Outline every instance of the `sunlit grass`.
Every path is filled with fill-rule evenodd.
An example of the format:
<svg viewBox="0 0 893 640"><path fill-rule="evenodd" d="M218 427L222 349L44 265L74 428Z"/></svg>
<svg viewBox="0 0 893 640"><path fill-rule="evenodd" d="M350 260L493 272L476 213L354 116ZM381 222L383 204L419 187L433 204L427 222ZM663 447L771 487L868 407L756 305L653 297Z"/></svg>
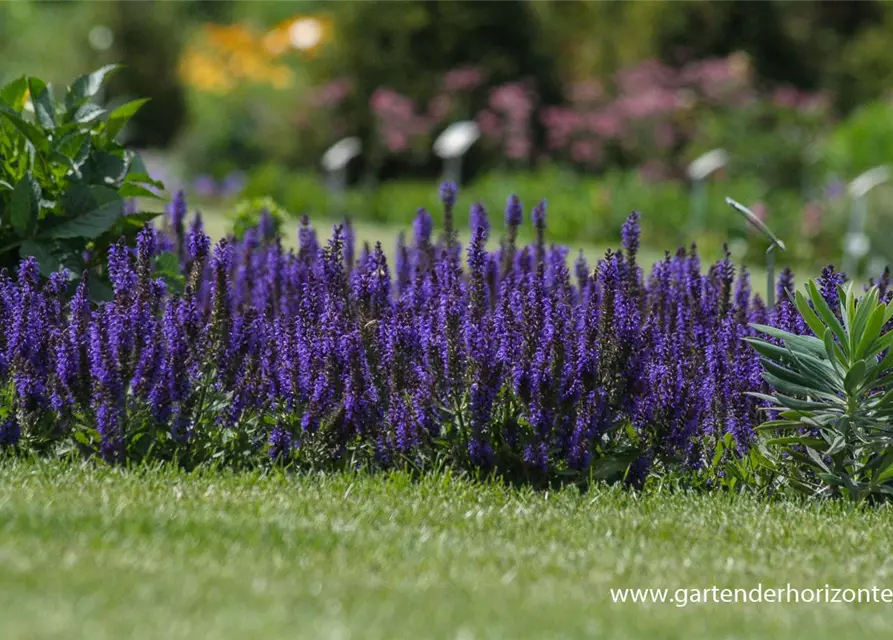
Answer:
<svg viewBox="0 0 893 640"><path fill-rule="evenodd" d="M650 493L638 496L611 488L538 492L432 474L414 482L405 475L266 476L215 471L191 475L169 470L102 470L0 460L0 638L583 638L830 638L883 637L889 632L890 605L802 604L612 605L610 587L727 587L786 586L893 587L893 512L887 509L859 510L839 504L792 504L713 494Z"/></svg>

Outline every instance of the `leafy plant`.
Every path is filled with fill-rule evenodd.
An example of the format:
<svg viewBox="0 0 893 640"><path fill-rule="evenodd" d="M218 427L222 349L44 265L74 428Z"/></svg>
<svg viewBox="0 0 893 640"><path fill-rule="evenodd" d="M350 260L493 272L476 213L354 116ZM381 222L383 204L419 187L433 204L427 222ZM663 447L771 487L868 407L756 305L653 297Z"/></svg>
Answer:
<svg viewBox="0 0 893 640"><path fill-rule="evenodd" d="M124 213L125 197L157 197L153 189L162 189L163 185L149 176L138 154L126 149L115 140L118 134L146 100L133 100L109 111L93 102L105 79L118 69L118 65L109 65L74 80L61 100L55 100L51 87L38 78L23 76L0 88L0 266L10 267L26 256L37 256L44 276L65 266L77 277L86 269L97 266L92 257L104 256L109 245L123 236L132 238L155 213ZM94 287L101 279L93 277L90 281Z"/></svg>
<svg viewBox="0 0 893 640"><path fill-rule="evenodd" d="M238 238L242 238L247 230L258 226L259 219L263 219L266 227L259 229L271 237L279 235L283 224L290 216L288 212L279 205L271 197L258 197L249 199L244 199L237 203L232 214L232 227L234 235Z"/></svg>
<svg viewBox="0 0 893 640"><path fill-rule="evenodd" d="M777 340L780 344L757 338L749 340L761 356L764 380L775 389L774 395L752 394L767 401L778 415L758 428L775 436L764 443L772 450L768 458L796 489L815 495L843 495L855 501L893 496L893 373L893 331L883 331L893 316L893 302L886 305L879 300L878 290L874 287L857 302L851 283L838 289L840 317L836 315L813 281L806 285L807 297L798 291L795 305L815 336L796 335L764 325L754 325L757 330Z"/></svg>

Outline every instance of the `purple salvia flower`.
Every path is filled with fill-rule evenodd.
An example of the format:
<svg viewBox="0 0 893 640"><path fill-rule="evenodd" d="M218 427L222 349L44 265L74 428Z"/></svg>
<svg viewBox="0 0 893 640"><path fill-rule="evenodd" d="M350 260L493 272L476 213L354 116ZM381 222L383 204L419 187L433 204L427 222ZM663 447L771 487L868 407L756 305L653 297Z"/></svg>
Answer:
<svg viewBox="0 0 893 640"><path fill-rule="evenodd" d="M472 205L470 212L470 229L473 236L478 228L482 228L485 234L489 234L490 228L490 224L487 212L483 205L479 202L477 202Z"/></svg>

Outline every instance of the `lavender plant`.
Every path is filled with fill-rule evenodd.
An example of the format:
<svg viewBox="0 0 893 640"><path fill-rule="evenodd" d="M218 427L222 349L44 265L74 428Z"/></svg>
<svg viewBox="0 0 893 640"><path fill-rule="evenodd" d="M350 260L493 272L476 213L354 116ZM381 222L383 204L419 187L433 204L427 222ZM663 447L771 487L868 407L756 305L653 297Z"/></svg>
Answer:
<svg viewBox="0 0 893 640"><path fill-rule="evenodd" d="M392 267L381 245L357 247L349 226L338 226L324 245L306 217L300 225L297 250L286 249L264 223L212 246L197 215L190 223L182 194L169 209L163 227L142 229L135 250L120 243L109 248L108 271L114 294L109 302L92 305L83 284L70 296L56 276L41 281L34 258L22 261L17 278L0 274L0 442L6 450L78 451L110 461L175 460L186 466L211 463L424 468L441 463L534 481L608 479L640 486L652 475L673 474L689 483L740 484L739 464L753 451L759 401L746 392L771 390L761 378L758 355L747 343L754 322L790 328L790 310L784 302L770 313L750 289L747 271L736 273L728 257L704 270L695 247L668 255L647 274L638 263L640 215L633 212L624 227L622 247L590 266L581 256L570 269L567 248L547 244L548 213L545 201L530 210L536 241L519 244L525 209L517 197L507 199L505 238L492 243L490 217L480 204L472 208L471 244L463 248L452 228L436 239L429 212L420 209L410 238L400 237ZM446 209L453 206L455 190L451 184L441 191ZM789 287L789 272L779 286Z"/></svg>

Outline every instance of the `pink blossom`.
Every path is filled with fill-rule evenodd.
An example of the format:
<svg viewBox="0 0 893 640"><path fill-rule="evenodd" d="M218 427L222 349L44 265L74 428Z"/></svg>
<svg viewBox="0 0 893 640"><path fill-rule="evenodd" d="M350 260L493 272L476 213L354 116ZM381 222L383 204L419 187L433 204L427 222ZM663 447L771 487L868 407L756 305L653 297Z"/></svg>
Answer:
<svg viewBox="0 0 893 640"><path fill-rule="evenodd" d="M507 157L514 160L520 160L527 159L530 155L532 146L529 137L522 135L513 135L506 140L505 151Z"/></svg>
<svg viewBox="0 0 893 640"><path fill-rule="evenodd" d="M505 112L513 115L517 117L525 117L530 114L533 108L533 101L527 89L520 83L509 83L493 89L490 94L490 105L492 109Z"/></svg>
<svg viewBox="0 0 893 640"><path fill-rule="evenodd" d="M463 92L470 91L478 87L483 82L483 75L480 69L476 67L465 67L448 72L444 77L442 83L443 89L448 92Z"/></svg>
<svg viewBox="0 0 893 640"><path fill-rule="evenodd" d="M577 163L593 164L601 158L602 147L596 140L588 139L580 139L573 142L570 149L571 158Z"/></svg>
<svg viewBox="0 0 893 640"><path fill-rule="evenodd" d="M388 131L385 136L385 143L389 151L393 153L398 153L406 150L409 146L407 137L404 133L397 131Z"/></svg>
<svg viewBox="0 0 893 640"><path fill-rule="evenodd" d="M352 90L350 79L342 78L330 82L316 90L310 97L310 102L313 106L318 108L329 107L336 105L346 98Z"/></svg>
<svg viewBox="0 0 893 640"><path fill-rule="evenodd" d="M655 88L668 88L674 86L677 81L677 74L675 70L655 60L651 59L621 70L616 75L616 82L622 94L634 94L649 91Z"/></svg>
<svg viewBox="0 0 893 640"><path fill-rule="evenodd" d="M500 138L502 131L502 126L499 116L492 111L485 109L478 113L476 120L483 136L489 138Z"/></svg>
<svg viewBox="0 0 893 640"><path fill-rule="evenodd" d="M606 108L586 115L586 121L590 131L602 137L611 139L616 138L621 135L624 130L624 122L622 117L619 112L613 109Z"/></svg>
<svg viewBox="0 0 893 640"><path fill-rule="evenodd" d="M800 101L800 93L797 88L790 85L787 85L776 88L772 95L772 99L775 106L782 108L787 108L792 109L797 107Z"/></svg>
<svg viewBox="0 0 893 640"><path fill-rule="evenodd" d="M584 104L597 102L603 98L605 93L602 83L595 79L590 79L573 83L568 87L565 93L568 100L573 103L578 104Z"/></svg>
<svg viewBox="0 0 893 640"><path fill-rule="evenodd" d="M370 105L372 109L380 114L387 113L397 117L412 117L414 109L413 104L411 99L387 88L378 88L372 95L370 99Z"/></svg>

